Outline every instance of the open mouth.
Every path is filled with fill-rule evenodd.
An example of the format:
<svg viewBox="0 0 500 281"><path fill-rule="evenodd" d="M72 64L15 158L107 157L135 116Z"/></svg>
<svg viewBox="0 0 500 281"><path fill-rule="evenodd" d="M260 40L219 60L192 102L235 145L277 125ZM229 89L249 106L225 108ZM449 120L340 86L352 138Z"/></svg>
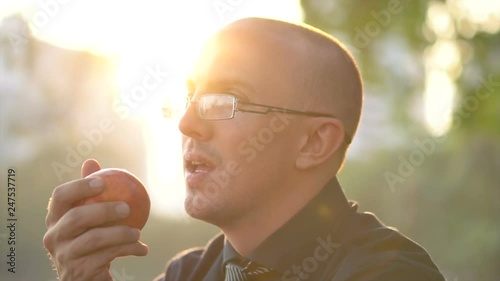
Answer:
<svg viewBox="0 0 500 281"><path fill-rule="evenodd" d="M186 172L192 174L196 174L207 173L215 169L216 166L215 163L201 153L192 151L185 151L184 156L184 167Z"/></svg>
<svg viewBox="0 0 500 281"><path fill-rule="evenodd" d="M193 188L202 186L209 179L209 175L212 171L216 169L216 165L200 154L186 153L184 156L184 162L185 178L187 185Z"/></svg>
<svg viewBox="0 0 500 281"><path fill-rule="evenodd" d="M191 173L205 173L210 171L213 169L213 165L210 164L210 163L203 161L191 161L187 160L185 161L185 165L186 171L187 171Z"/></svg>

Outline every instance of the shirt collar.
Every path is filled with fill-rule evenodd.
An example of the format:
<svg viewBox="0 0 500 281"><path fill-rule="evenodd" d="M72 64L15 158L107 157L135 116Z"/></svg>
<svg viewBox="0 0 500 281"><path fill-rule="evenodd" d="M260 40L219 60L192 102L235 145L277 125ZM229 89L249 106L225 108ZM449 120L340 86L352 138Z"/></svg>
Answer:
<svg viewBox="0 0 500 281"><path fill-rule="evenodd" d="M223 261L222 265L225 269L225 265L229 262L234 262L243 265L249 261L249 259L246 259L241 256L233 247L230 243L229 240L225 239L224 243L223 252Z"/></svg>
<svg viewBox="0 0 500 281"><path fill-rule="evenodd" d="M301 262L303 258L309 256L318 243L317 239L328 234L334 234L338 228L339 223L348 211L354 212L358 209L356 204L350 204L347 200L335 176L309 203L292 218L260 244L252 253L248 259L241 257L226 238L223 250L223 268L228 261L237 260L240 264L244 264L251 260L259 264L282 272L290 268L291 265Z"/></svg>

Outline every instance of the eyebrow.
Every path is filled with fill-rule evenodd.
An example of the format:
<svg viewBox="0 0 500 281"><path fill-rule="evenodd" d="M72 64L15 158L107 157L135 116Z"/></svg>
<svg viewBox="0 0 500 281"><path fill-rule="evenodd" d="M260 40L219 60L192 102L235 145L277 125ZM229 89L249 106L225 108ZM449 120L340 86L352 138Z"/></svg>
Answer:
<svg viewBox="0 0 500 281"><path fill-rule="evenodd" d="M237 97L241 97L242 101L249 101L249 96L244 93L245 92L239 91L232 91L233 88L237 89L242 88L246 90L251 92L255 92L254 87L249 83L240 80L230 79L218 79L216 80L212 80L205 84L207 90L206 93L229 93ZM193 78L189 78L186 82L186 86L189 92L196 90L196 84Z"/></svg>

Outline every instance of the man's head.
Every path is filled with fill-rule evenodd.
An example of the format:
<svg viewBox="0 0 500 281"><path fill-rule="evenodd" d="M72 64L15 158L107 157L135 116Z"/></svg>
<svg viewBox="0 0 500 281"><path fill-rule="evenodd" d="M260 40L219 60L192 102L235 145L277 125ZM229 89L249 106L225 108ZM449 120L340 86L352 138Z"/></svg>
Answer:
<svg viewBox="0 0 500 281"><path fill-rule="evenodd" d="M190 215L220 225L260 211L265 212L277 204L284 204L294 196L311 195L335 175L341 166L350 141L354 135L359 122L362 100L362 85L358 69L349 53L338 41L316 29L268 19L250 18L234 22L217 33L207 44L188 82L191 101L179 125L183 138L187 189L186 210ZM223 102L233 101L231 96L237 97L237 107L233 119L217 120L206 120L203 114ZM328 114L337 117L313 116L272 111L262 115L269 107L256 106L248 103L254 103L300 111ZM303 185L317 186L306 190ZM216 94L209 98L201 98L209 94Z"/></svg>

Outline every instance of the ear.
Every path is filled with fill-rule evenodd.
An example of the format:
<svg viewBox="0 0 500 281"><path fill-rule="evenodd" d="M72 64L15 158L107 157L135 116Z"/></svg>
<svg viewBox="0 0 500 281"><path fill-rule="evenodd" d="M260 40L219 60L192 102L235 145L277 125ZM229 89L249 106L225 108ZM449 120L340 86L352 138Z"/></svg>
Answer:
<svg viewBox="0 0 500 281"><path fill-rule="evenodd" d="M309 124L308 135L305 137L296 159L295 165L297 169L303 170L315 167L327 161L341 148L345 135L344 126L340 120L331 118L316 118Z"/></svg>

